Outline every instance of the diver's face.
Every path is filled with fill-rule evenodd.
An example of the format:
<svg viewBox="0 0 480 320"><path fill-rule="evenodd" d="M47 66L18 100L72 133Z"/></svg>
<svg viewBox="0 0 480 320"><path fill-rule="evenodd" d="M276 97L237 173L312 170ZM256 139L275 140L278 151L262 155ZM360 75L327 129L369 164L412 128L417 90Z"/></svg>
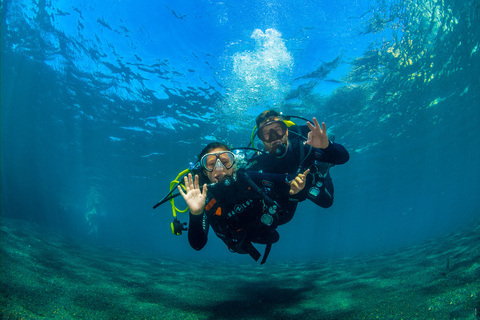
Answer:
<svg viewBox="0 0 480 320"><path fill-rule="evenodd" d="M231 159L225 154L221 154L228 150L222 148L216 148L209 151L208 154L219 154L219 157L212 156L208 161L213 162L206 164L214 169L211 171L203 170L204 175L207 176L211 183L216 183L223 180L229 176L233 175L236 166L231 163L232 159ZM225 169L231 165L230 169Z"/></svg>
<svg viewBox="0 0 480 320"><path fill-rule="evenodd" d="M277 122L273 123L262 127L263 124L260 125L263 137L267 138L267 141L262 141L264 145L267 152L271 153L275 150L278 145L283 144L287 145L288 141L288 128L284 132L284 128ZM278 117L274 119L270 119L268 122L280 120ZM264 122L265 123L268 121Z"/></svg>

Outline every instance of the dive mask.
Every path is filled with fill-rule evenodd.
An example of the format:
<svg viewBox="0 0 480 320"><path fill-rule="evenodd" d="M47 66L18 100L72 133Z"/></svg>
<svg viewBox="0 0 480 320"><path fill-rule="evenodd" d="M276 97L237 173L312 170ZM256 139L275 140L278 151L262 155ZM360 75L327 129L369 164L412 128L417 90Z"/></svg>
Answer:
<svg viewBox="0 0 480 320"><path fill-rule="evenodd" d="M235 156L233 152L229 151L221 151L223 152L208 153L203 156L200 161L202 167L209 172L212 172L215 168L221 169L225 168L227 170L233 167L235 163Z"/></svg>
<svg viewBox="0 0 480 320"><path fill-rule="evenodd" d="M259 128L257 132L257 136L261 141L269 143L278 140L282 139L285 135L287 131L287 126L283 120L277 120L273 121L270 121L266 123Z"/></svg>

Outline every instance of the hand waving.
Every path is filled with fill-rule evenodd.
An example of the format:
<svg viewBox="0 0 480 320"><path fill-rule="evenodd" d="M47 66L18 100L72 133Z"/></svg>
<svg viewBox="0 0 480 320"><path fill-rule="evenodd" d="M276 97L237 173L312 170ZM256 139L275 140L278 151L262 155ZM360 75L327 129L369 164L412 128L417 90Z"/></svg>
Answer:
<svg viewBox="0 0 480 320"><path fill-rule="evenodd" d="M328 147L329 143L328 137L327 134L326 126L324 122L322 122L322 128L320 128L320 126L316 118L314 116L313 120L314 124L313 126L310 122L307 122L307 125L311 131L308 134L308 139L306 143L316 148L324 149Z"/></svg>
<svg viewBox="0 0 480 320"><path fill-rule="evenodd" d="M195 179L193 179L192 174L190 173L184 178L186 194L182 189L180 185L177 187L180 193L186 202L190 210L193 215L198 215L204 212L205 203L207 195L207 186L205 183L201 192L199 185L199 180L198 175L195 175Z"/></svg>

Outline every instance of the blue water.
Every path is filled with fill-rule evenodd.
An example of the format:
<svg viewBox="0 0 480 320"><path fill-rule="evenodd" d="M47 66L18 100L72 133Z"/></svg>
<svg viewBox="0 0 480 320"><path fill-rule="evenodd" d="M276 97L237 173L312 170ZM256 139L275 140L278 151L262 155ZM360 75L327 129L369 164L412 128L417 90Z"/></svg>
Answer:
<svg viewBox="0 0 480 320"><path fill-rule="evenodd" d="M171 211L168 203L153 211L152 206L168 192L168 185L209 141L218 139L239 147L248 145L256 114L273 106L285 113L325 121L330 133L351 152L349 163L331 169L335 190L335 205L325 210L304 201L291 222L279 228L281 239L273 248L268 261L306 260L367 254L397 248L436 237L480 220L480 133L480 83L480 6L478 1L368 1L226 1L37 1L1 1L1 217L29 220L56 232L99 245L153 253L159 256L248 262L250 257L231 254L212 232L206 248L198 253L189 247L186 235L176 237L170 233Z"/></svg>

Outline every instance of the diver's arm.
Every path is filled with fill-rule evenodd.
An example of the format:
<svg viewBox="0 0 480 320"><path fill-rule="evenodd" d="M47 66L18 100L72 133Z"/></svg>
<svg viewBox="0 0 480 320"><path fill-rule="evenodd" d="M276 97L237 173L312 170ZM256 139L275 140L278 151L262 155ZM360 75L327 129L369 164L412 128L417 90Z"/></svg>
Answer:
<svg viewBox="0 0 480 320"><path fill-rule="evenodd" d="M246 173L252 180L256 185L260 187L273 188L279 192L283 193L288 194L290 189L290 182L296 178L297 174L283 174L269 173L250 171L246 171Z"/></svg>
<svg viewBox="0 0 480 320"><path fill-rule="evenodd" d="M199 179L197 175L193 178L191 173L184 177L185 192L178 186L179 192L186 202L190 210L189 219L189 224L188 237L191 247L197 250L201 250L205 245L207 241L208 227L208 223L206 213L204 211L207 193L207 185L203 185L203 190L200 190L199 183Z"/></svg>
<svg viewBox="0 0 480 320"><path fill-rule="evenodd" d="M323 149L316 149L317 152L321 153L321 157L320 161L337 165L340 165L346 163L349 159L349 154L347 150L340 144L334 142L330 142L327 148Z"/></svg>
<svg viewBox="0 0 480 320"><path fill-rule="evenodd" d="M308 190L305 191L309 193L308 194L307 198L317 205L323 208L328 208L333 205L334 197L334 188L331 177L330 178L330 173L327 173L326 177L324 178L322 186L316 188L318 189L312 193Z"/></svg>
<svg viewBox="0 0 480 320"><path fill-rule="evenodd" d="M289 193L291 195L295 194L301 191L305 186L305 179L310 171L308 168L304 173L296 174L283 174L267 173L251 171L246 171L246 174L251 178L253 182L259 186L270 188L275 188L277 191Z"/></svg>
<svg viewBox="0 0 480 320"><path fill-rule="evenodd" d="M323 121L321 127L316 118L313 118L313 124L307 121L307 125L310 130L306 144L311 146L315 148L317 152L322 153L322 158L320 161L333 164L344 164L349 160L349 156L348 152L342 145L329 141L327 134L327 129L325 124Z"/></svg>
<svg viewBox="0 0 480 320"><path fill-rule="evenodd" d="M197 215L190 213L188 234L188 238L190 246L196 250L200 250L206 245L209 226L208 220L205 211L203 214Z"/></svg>
<svg viewBox="0 0 480 320"><path fill-rule="evenodd" d="M308 175L305 183L306 187L298 193L289 197L292 199L297 199L297 201L301 202L307 199L311 200L315 204L323 208L328 208L333 205L334 195L334 188L330 174L327 171L326 177L322 180L322 184L318 186L313 180L313 175ZM318 182L318 180L315 181Z"/></svg>

